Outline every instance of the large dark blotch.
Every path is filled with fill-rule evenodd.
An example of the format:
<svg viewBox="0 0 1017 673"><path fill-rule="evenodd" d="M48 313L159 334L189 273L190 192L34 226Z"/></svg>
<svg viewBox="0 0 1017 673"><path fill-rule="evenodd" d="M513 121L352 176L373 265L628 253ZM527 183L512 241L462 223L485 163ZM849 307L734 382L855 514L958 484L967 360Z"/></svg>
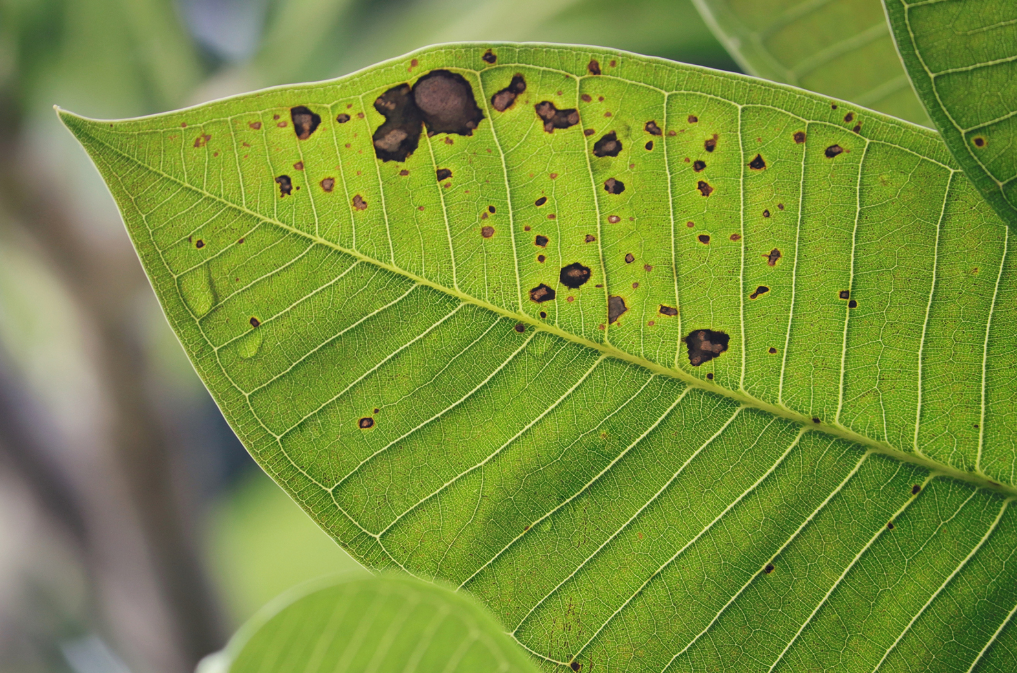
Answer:
<svg viewBox="0 0 1017 673"><path fill-rule="evenodd" d="M578 262L562 267L560 274L560 283L571 289L575 289L580 287L588 281L591 275L591 269Z"/></svg>
<svg viewBox="0 0 1017 673"><path fill-rule="evenodd" d="M687 346L690 364L697 367L717 357L728 349L730 336L723 332L706 329L704 330L696 330L689 334L684 340Z"/></svg>
<svg viewBox="0 0 1017 673"><path fill-rule="evenodd" d="M290 109L293 126L298 139L305 140L317 129L321 122L321 117L304 106L297 106Z"/></svg>
<svg viewBox="0 0 1017 673"><path fill-rule="evenodd" d="M605 181L604 188L609 194L616 195L621 194L625 189L624 183L612 177Z"/></svg>
<svg viewBox="0 0 1017 673"><path fill-rule="evenodd" d="M372 137L377 157L383 161L404 161L417 149L422 128L421 114L414 101L411 87L404 83L388 90L374 102L374 108L387 119L374 133Z"/></svg>
<svg viewBox="0 0 1017 673"><path fill-rule="evenodd" d="M608 157L616 157L622 149L622 143L618 140L615 132L613 131L606 134L594 144L593 153L598 158Z"/></svg>
<svg viewBox="0 0 1017 673"><path fill-rule="evenodd" d="M512 77L510 84L505 88L495 93L491 99L492 107L499 112L503 112L513 105L517 96L526 91L526 82L522 74L517 74Z"/></svg>
<svg viewBox="0 0 1017 673"><path fill-rule="evenodd" d="M475 100L472 88L468 81L461 75L444 70L434 70L419 79L413 87L413 98L427 128L429 134L448 133L470 136L484 117Z"/></svg>
<svg viewBox="0 0 1017 673"><path fill-rule="evenodd" d="M544 130L549 133L553 133L554 129L566 129L579 123L579 115L577 109L558 110L553 103L547 101L543 101L535 105L536 114L544 121Z"/></svg>
<svg viewBox="0 0 1017 673"><path fill-rule="evenodd" d="M537 303L542 303L546 301L554 300L556 295L555 290L542 283L529 291L529 296L531 300Z"/></svg>
<svg viewBox="0 0 1017 673"><path fill-rule="evenodd" d="M619 296L609 296L608 301L608 310L609 324L615 323L621 315L625 313L628 309L623 298Z"/></svg>
<svg viewBox="0 0 1017 673"><path fill-rule="evenodd" d="M281 175L275 178L275 182L279 185L280 193L280 197L291 195L293 188L292 182L290 176L286 175Z"/></svg>

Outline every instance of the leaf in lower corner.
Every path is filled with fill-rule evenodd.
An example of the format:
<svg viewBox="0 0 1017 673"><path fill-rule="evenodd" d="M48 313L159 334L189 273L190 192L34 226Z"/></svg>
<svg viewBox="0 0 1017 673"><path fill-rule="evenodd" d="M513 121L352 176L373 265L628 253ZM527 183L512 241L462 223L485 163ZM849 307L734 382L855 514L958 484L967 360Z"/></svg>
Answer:
<svg viewBox="0 0 1017 673"><path fill-rule="evenodd" d="M352 554L373 567L399 567L463 587L489 605L508 631L549 669L731 670L894 667L1005 665L1016 637L1017 565L1006 561L1017 543L1013 392L1017 384L1017 251L1008 229L957 170L937 134L865 109L860 133L823 97L741 77L599 48L467 44L426 49L336 81L274 89L145 119L101 123L63 114L107 180L171 324L228 420L257 460Z"/></svg>

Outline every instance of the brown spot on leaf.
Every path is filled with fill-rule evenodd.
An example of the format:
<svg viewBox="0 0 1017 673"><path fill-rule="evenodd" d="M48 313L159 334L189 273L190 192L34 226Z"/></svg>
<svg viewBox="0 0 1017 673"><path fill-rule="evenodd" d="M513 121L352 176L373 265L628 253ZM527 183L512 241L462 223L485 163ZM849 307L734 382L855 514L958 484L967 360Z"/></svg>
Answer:
<svg viewBox="0 0 1017 673"><path fill-rule="evenodd" d="M290 176L286 175L281 175L275 178L275 182L279 185L280 193L280 197L284 197L292 193L293 187Z"/></svg>
<svg viewBox="0 0 1017 673"><path fill-rule="evenodd" d="M894 529L894 525L892 521L887 523L887 528L888 530L892 530Z"/></svg>
<svg viewBox="0 0 1017 673"><path fill-rule="evenodd" d="M699 241L699 242L705 245L709 245L711 239L709 235L705 234L701 234L697 237Z"/></svg>
<svg viewBox="0 0 1017 673"><path fill-rule="evenodd" d="M341 124L348 122L351 118L349 114L342 113L336 117L336 121Z"/></svg>
<svg viewBox="0 0 1017 673"><path fill-rule="evenodd" d="M619 296L609 296L608 301L608 312L609 324L612 324L617 321L619 317L625 313L628 309L623 298Z"/></svg>
<svg viewBox="0 0 1017 673"><path fill-rule="evenodd" d="M814 424L820 424L822 420L817 417L813 417L812 420Z"/></svg>
<svg viewBox="0 0 1017 673"><path fill-rule="evenodd" d="M852 130L855 134L860 133L861 129L861 124L859 123L852 128Z"/></svg>
<svg viewBox="0 0 1017 673"><path fill-rule="evenodd" d="M591 234L587 234L585 237L585 242L588 243L595 242L596 238Z"/></svg>
<svg viewBox="0 0 1017 673"><path fill-rule="evenodd" d="M635 256L631 253L627 253L624 259L626 263L631 263L635 261Z"/></svg>
<svg viewBox="0 0 1017 673"><path fill-rule="evenodd" d="M433 70L419 79L413 87L413 99L422 116L429 134L448 133L470 136L484 117L476 103L471 85L463 76L446 70Z"/></svg>
<svg viewBox="0 0 1017 673"><path fill-rule="evenodd" d="M580 99L584 102L592 102L592 97L588 94L583 93L580 97Z"/></svg>
<svg viewBox="0 0 1017 673"><path fill-rule="evenodd" d="M301 140L305 140L313 134L321 123L321 117L305 106L297 106L290 109L290 113L296 135Z"/></svg>
<svg viewBox="0 0 1017 673"><path fill-rule="evenodd" d="M252 316L249 321L250 325L255 328L259 327L260 326L260 322L257 318Z"/></svg>
<svg viewBox="0 0 1017 673"><path fill-rule="evenodd" d="M782 257L780 250L774 247L768 254L764 254L763 257L767 259L767 264L772 267L776 265L777 261Z"/></svg>
<svg viewBox="0 0 1017 673"><path fill-rule="evenodd" d="M580 287L588 281L591 275L591 269L578 262L576 262L562 268L560 274L560 283L571 289L575 289Z"/></svg>
<svg viewBox="0 0 1017 673"><path fill-rule="evenodd" d="M749 298L754 300L761 295L769 292L769 287L765 286L758 286L755 291L751 294Z"/></svg>
<svg viewBox="0 0 1017 673"><path fill-rule="evenodd" d="M753 170L762 170L766 168L766 164L764 159L762 158L760 154L757 154L753 160L748 164L748 167Z"/></svg>
<svg viewBox="0 0 1017 673"><path fill-rule="evenodd" d="M774 347L770 347L767 351L771 354L775 354L777 353L777 349Z"/></svg>
<svg viewBox="0 0 1017 673"><path fill-rule="evenodd" d="M825 149L825 156L828 158L833 158L837 156L845 151L840 145L834 144Z"/></svg>
<svg viewBox="0 0 1017 673"><path fill-rule="evenodd" d="M919 494L921 490L921 486L917 484L914 484L912 488L911 492L914 496L915 495Z"/></svg>
<svg viewBox="0 0 1017 673"><path fill-rule="evenodd" d="M697 123L699 118L694 115L689 115L687 119L688 123L690 124Z"/></svg>
<svg viewBox="0 0 1017 673"><path fill-rule="evenodd" d="M737 241L741 239L741 235L737 233L733 233L729 237L731 241Z"/></svg>
<svg viewBox="0 0 1017 673"><path fill-rule="evenodd" d="M483 61L489 64L493 64L496 62L497 58L491 49L488 49L482 56Z"/></svg>
<svg viewBox="0 0 1017 673"><path fill-rule="evenodd" d="M383 161L404 161L417 149L422 128L421 115L413 99L411 86L404 83L388 90L374 102L375 109L387 119L374 133L372 138L377 158Z"/></svg>
<svg viewBox="0 0 1017 673"><path fill-rule="evenodd" d="M254 121L256 122L251 122L249 123L249 127L254 130L260 130L263 124L259 121Z"/></svg>
<svg viewBox="0 0 1017 673"><path fill-rule="evenodd" d="M774 565L772 564L767 564L764 569L764 573L768 574L772 573L774 569Z"/></svg>
<svg viewBox="0 0 1017 673"><path fill-rule="evenodd" d="M541 254L537 256L537 261L542 264L546 261L546 257L542 254Z"/></svg>
<svg viewBox="0 0 1017 673"><path fill-rule="evenodd" d="M849 112L845 115L844 120L845 122L850 123L854 118L853 112Z"/></svg>
<svg viewBox="0 0 1017 673"><path fill-rule="evenodd" d="M534 245L544 248L548 245L549 239L545 236L541 235L537 235L534 241Z"/></svg>
<svg viewBox="0 0 1017 673"><path fill-rule="evenodd" d="M719 134L713 134L713 136L704 142L704 149L708 152L712 152L716 149L719 137Z"/></svg>
<svg viewBox="0 0 1017 673"><path fill-rule="evenodd" d="M613 224L618 223L619 223L621 219L619 216L615 215L610 215L608 218L608 222Z"/></svg>
<svg viewBox="0 0 1017 673"><path fill-rule="evenodd" d="M605 181L604 188L609 194L616 195L620 194L624 191L625 187L624 183L612 177Z"/></svg>
<svg viewBox="0 0 1017 673"><path fill-rule="evenodd" d="M592 75L601 75L601 69L598 61L594 59L589 62L587 66L588 72Z"/></svg>
<svg viewBox="0 0 1017 673"><path fill-rule="evenodd" d="M574 671L579 671L581 668L581 663L577 661L572 661L570 664L570 668Z"/></svg>
<svg viewBox="0 0 1017 673"><path fill-rule="evenodd" d="M358 211L366 210L367 206L366 201L358 194L353 197L352 204L353 208Z"/></svg>
<svg viewBox="0 0 1017 673"><path fill-rule="evenodd" d="M547 202L547 197L543 196L538 198L535 202L535 206L539 207L543 205Z"/></svg>
<svg viewBox="0 0 1017 673"><path fill-rule="evenodd" d="M693 163L693 170L698 173L705 169L707 165L704 161L698 160Z"/></svg>
<svg viewBox="0 0 1017 673"><path fill-rule="evenodd" d="M555 297L555 290L542 283L529 291L529 296L531 300L537 303L542 303L546 301L553 300Z"/></svg>
<svg viewBox="0 0 1017 673"><path fill-rule="evenodd" d="M443 168L437 169L436 174L437 181L440 182L452 177L452 172L450 169Z"/></svg>
<svg viewBox="0 0 1017 673"><path fill-rule="evenodd" d="M198 239L195 243L195 248L200 249L204 247L204 242L202 239Z"/></svg>
<svg viewBox="0 0 1017 673"><path fill-rule="evenodd" d="M849 308L856 308L858 305L857 301L853 299L851 299L848 304Z"/></svg>
<svg viewBox="0 0 1017 673"><path fill-rule="evenodd" d="M981 148L986 145L986 139L981 136L974 136L973 142L975 146Z"/></svg>
<svg viewBox="0 0 1017 673"><path fill-rule="evenodd" d="M697 188L700 192L703 197L709 197L714 190L707 182L703 181L698 181Z"/></svg>
<svg viewBox="0 0 1017 673"><path fill-rule="evenodd" d="M730 339L729 335L721 331L716 331L708 329L692 331L684 340L687 346L690 365L697 367L717 357L728 349Z"/></svg>
<svg viewBox="0 0 1017 673"><path fill-rule="evenodd" d="M488 225L481 228L481 234L483 238L490 238L494 235L495 231L493 226Z"/></svg>
<svg viewBox="0 0 1017 673"><path fill-rule="evenodd" d="M646 122L644 126L644 130L648 133L654 136L662 136L663 132L654 119Z"/></svg>
<svg viewBox="0 0 1017 673"><path fill-rule="evenodd" d="M839 291L839 298L843 300L846 300L850 298L850 291L848 290L843 290Z"/></svg>
<svg viewBox="0 0 1017 673"><path fill-rule="evenodd" d="M373 418L369 417L363 417L358 420L358 427L361 429L368 429L374 426L375 422Z"/></svg>
<svg viewBox="0 0 1017 673"><path fill-rule="evenodd" d="M521 333L525 332L525 325L522 323L517 323L514 328L516 332Z"/></svg>
<svg viewBox="0 0 1017 673"><path fill-rule="evenodd" d="M491 99L492 105L496 111L503 112L513 105L518 95L522 93L526 90L526 83L522 74L516 74L512 78L508 86L500 90L493 95Z"/></svg>
<svg viewBox="0 0 1017 673"><path fill-rule="evenodd" d="M611 131L598 140L594 145L593 150L593 154L597 157L616 157L622 149L622 143L618 140L615 132Z"/></svg>
<svg viewBox="0 0 1017 673"><path fill-rule="evenodd" d="M302 161L297 161L292 167L296 170L303 170L304 166Z"/></svg>
<svg viewBox="0 0 1017 673"><path fill-rule="evenodd" d="M769 218L771 215L770 211L768 209L764 209L762 216L765 218Z"/></svg>
<svg viewBox="0 0 1017 673"><path fill-rule="evenodd" d="M194 148L200 148L205 146L212 137L208 134L202 134L197 137L194 142Z"/></svg>
<svg viewBox="0 0 1017 673"><path fill-rule="evenodd" d="M653 141L648 141L644 146L644 148L648 151L652 151L654 146L654 145Z"/></svg>
<svg viewBox="0 0 1017 673"><path fill-rule="evenodd" d="M806 133L803 131L796 131L793 136L795 143L800 144L804 143L806 139Z"/></svg>
<svg viewBox="0 0 1017 673"><path fill-rule="evenodd" d="M678 312L677 308L664 305L660 305L659 310L659 314L667 316L677 316Z"/></svg>
<svg viewBox="0 0 1017 673"><path fill-rule="evenodd" d="M566 129L579 123L579 115L577 109L572 109L558 110L552 102L548 101L543 101L535 105L535 110L538 117L543 120L544 132L553 133L554 129Z"/></svg>

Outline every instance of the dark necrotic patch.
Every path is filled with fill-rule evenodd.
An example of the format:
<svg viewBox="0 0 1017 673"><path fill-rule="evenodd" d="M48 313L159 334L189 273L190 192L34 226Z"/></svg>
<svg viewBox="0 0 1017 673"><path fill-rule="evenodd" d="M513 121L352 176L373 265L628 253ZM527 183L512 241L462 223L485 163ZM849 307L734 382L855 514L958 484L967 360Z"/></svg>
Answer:
<svg viewBox="0 0 1017 673"><path fill-rule="evenodd" d="M644 148L648 151L652 151L654 146L654 144L652 140L645 143Z"/></svg>
<svg viewBox="0 0 1017 673"><path fill-rule="evenodd" d="M421 114L414 101L411 87L407 84L402 84L388 90L374 102L374 108L387 119L374 133L372 137L377 158L383 161L404 161L417 149L422 128Z"/></svg>
<svg viewBox="0 0 1017 673"><path fill-rule="evenodd" d="M463 76L446 70L434 70L420 78L413 87L413 98L429 134L447 133L470 136L484 117L476 103L471 85Z"/></svg>
<svg viewBox="0 0 1017 673"><path fill-rule="evenodd" d="M629 264L635 261L635 256L631 253L627 253L625 256L624 261L628 264Z"/></svg>
<svg viewBox="0 0 1017 673"><path fill-rule="evenodd" d="M494 64L497 60L496 56L490 48L483 54L482 59L483 61L489 64Z"/></svg>
<svg viewBox="0 0 1017 673"><path fill-rule="evenodd" d="M588 64L587 68L589 73L593 75L601 75L601 70L598 60L592 59Z"/></svg>
<svg viewBox="0 0 1017 673"><path fill-rule="evenodd" d="M806 139L806 133L803 131L796 131L793 136L795 143L800 144L804 143Z"/></svg>
<svg viewBox="0 0 1017 673"><path fill-rule="evenodd" d="M366 210L367 206L367 203L360 194L354 196L352 201L352 205L355 210L360 211Z"/></svg>
<svg viewBox="0 0 1017 673"><path fill-rule="evenodd" d="M975 136L973 142L977 147L981 148L986 145L986 141L984 137L980 136Z"/></svg>
<svg viewBox="0 0 1017 673"><path fill-rule="evenodd" d="M290 176L286 175L281 175L275 178L275 182L279 185L280 197L284 197L292 193L293 187Z"/></svg>
<svg viewBox="0 0 1017 673"><path fill-rule="evenodd" d="M349 114L342 113L336 117L336 121L341 124L348 122L351 118Z"/></svg>
<svg viewBox="0 0 1017 673"><path fill-rule="evenodd" d="M849 299L850 297L850 291L848 290L841 290L838 295L840 299L845 300Z"/></svg>
<svg viewBox="0 0 1017 673"><path fill-rule="evenodd" d="M921 490L921 486L917 484L914 484L912 488L911 492L913 495L917 495Z"/></svg>
<svg viewBox="0 0 1017 673"><path fill-rule="evenodd" d="M291 118L296 136L301 140L305 140L311 136L317 129L321 122L321 117L305 106L297 106L290 109Z"/></svg>
<svg viewBox="0 0 1017 673"><path fill-rule="evenodd" d="M560 274L560 283L571 289L578 288L587 282L591 275L591 269L578 262L562 267Z"/></svg>
<svg viewBox="0 0 1017 673"><path fill-rule="evenodd" d="M443 181L452 177L452 171L449 169L443 168L436 171L436 177L438 182Z"/></svg>
<svg viewBox="0 0 1017 673"><path fill-rule="evenodd" d="M584 239L586 243L596 242L596 238L591 234L586 234L585 239Z"/></svg>
<svg viewBox="0 0 1017 673"><path fill-rule="evenodd" d="M705 169L707 165L704 161L698 160L693 163L693 170L698 173Z"/></svg>
<svg viewBox="0 0 1017 673"><path fill-rule="evenodd" d="M546 261L546 257L542 254L537 256L537 261L542 264Z"/></svg>
<svg viewBox="0 0 1017 673"><path fill-rule="evenodd" d="M761 295L769 292L769 287L765 286L758 286L754 292L750 295L750 299L755 299Z"/></svg>
<svg viewBox="0 0 1017 673"><path fill-rule="evenodd" d="M894 529L894 525L893 522L888 522L887 524L887 528L888 530L892 530Z"/></svg>
<svg viewBox="0 0 1017 673"><path fill-rule="evenodd" d="M526 83L522 74L516 74L512 78L508 86L495 93L491 99L492 107L499 112L503 112L513 105L518 95L526 91Z"/></svg>
<svg viewBox="0 0 1017 673"><path fill-rule="evenodd" d="M836 144L828 147L825 151L825 156L828 158L833 158L846 151L840 146Z"/></svg>
<svg viewBox="0 0 1017 673"><path fill-rule="evenodd" d="M620 316L624 314L628 309L623 298L619 296L610 296L608 300L608 310L609 324L616 322Z"/></svg>
<svg viewBox="0 0 1017 673"><path fill-rule="evenodd" d="M753 160L748 164L749 168L755 170L762 170L766 168L766 164L764 160L758 153Z"/></svg>
<svg viewBox="0 0 1017 673"><path fill-rule="evenodd" d="M659 310L659 314L667 316L677 316L678 312L677 308L664 305L660 305Z"/></svg>
<svg viewBox="0 0 1017 673"><path fill-rule="evenodd" d="M714 190L714 188L704 181L698 181L697 188L700 192L702 196L707 197L711 195Z"/></svg>
<svg viewBox="0 0 1017 673"><path fill-rule="evenodd" d="M363 417L358 420L358 427L361 429L368 429L374 426L374 419L370 417Z"/></svg>
<svg viewBox="0 0 1017 673"><path fill-rule="evenodd" d="M849 308L856 308L858 305L857 301L853 299L851 299L848 304Z"/></svg>
<svg viewBox="0 0 1017 673"><path fill-rule="evenodd" d="M712 152L716 149L719 137L718 134L713 134L713 136L704 142L704 149L708 152Z"/></svg>
<svg viewBox="0 0 1017 673"><path fill-rule="evenodd" d="M496 213L496 207L492 205L489 205L487 209L489 213L493 214Z"/></svg>
<svg viewBox="0 0 1017 673"><path fill-rule="evenodd" d="M572 109L558 110L552 102L548 101L543 101L535 105L535 110L537 115L543 122L544 130L549 133L553 133L554 129L567 129L579 123L579 115L577 109Z"/></svg>
<svg viewBox="0 0 1017 673"><path fill-rule="evenodd" d="M697 237L699 241L699 242L705 245L709 245L711 239L709 235L705 234L701 234Z"/></svg>
<svg viewBox="0 0 1017 673"><path fill-rule="evenodd" d="M622 143L618 140L615 132L611 131L598 140L594 145L593 151L594 155L601 158L606 157L616 157L622 149Z"/></svg>
<svg viewBox="0 0 1017 673"><path fill-rule="evenodd" d="M481 234L483 238L490 238L494 235L495 231L494 227L488 225L481 228Z"/></svg>
<svg viewBox="0 0 1017 673"><path fill-rule="evenodd" d="M844 120L845 122L850 123L854 118L853 112L849 112L845 115Z"/></svg>
<svg viewBox="0 0 1017 673"><path fill-rule="evenodd" d="M772 573L774 569L774 565L772 564L767 564L764 569L764 573L768 574Z"/></svg>
<svg viewBox="0 0 1017 673"><path fill-rule="evenodd" d="M782 255L779 249L773 248L768 254L764 254L763 257L767 259L767 264L772 267L776 265L778 260L780 259Z"/></svg>
<svg viewBox="0 0 1017 673"><path fill-rule="evenodd" d="M260 325L260 321L255 317L251 317L249 321L250 325L255 328L259 327Z"/></svg>
<svg viewBox="0 0 1017 673"><path fill-rule="evenodd" d="M772 354L776 354L777 353L777 349L775 347L771 347L768 349L768 353Z"/></svg>
<svg viewBox="0 0 1017 673"><path fill-rule="evenodd" d="M514 328L516 332L521 333L525 332L525 325L521 323L517 323Z"/></svg>
<svg viewBox="0 0 1017 673"><path fill-rule="evenodd" d="M728 349L730 336L724 332L706 329L692 331L684 340L687 346L690 365L697 367L717 357Z"/></svg>
<svg viewBox="0 0 1017 673"><path fill-rule="evenodd" d="M644 130L648 133L654 136L663 136L663 131L657 124L654 119L646 122L644 126Z"/></svg>
<svg viewBox="0 0 1017 673"><path fill-rule="evenodd" d="M539 207L544 205L547 201L547 197L543 196L542 196L535 201L535 206Z"/></svg>
<svg viewBox="0 0 1017 673"><path fill-rule="evenodd" d="M549 239L545 236L541 235L537 235L534 240L534 245L538 246L543 248L547 246Z"/></svg>
<svg viewBox="0 0 1017 673"><path fill-rule="evenodd" d="M203 240L199 239L195 242L195 246L198 250L199 249L203 248L205 244Z"/></svg>
<svg viewBox="0 0 1017 673"><path fill-rule="evenodd" d="M555 299L555 290L542 283L529 291L529 296L531 300L537 303L541 303Z"/></svg>
<svg viewBox="0 0 1017 673"><path fill-rule="evenodd" d="M764 209L762 216L765 218L769 218L771 215L770 211L768 209Z"/></svg>
<svg viewBox="0 0 1017 673"><path fill-rule="evenodd" d="M604 188L609 194L616 195L621 194L625 189L624 183L614 178L610 178L604 182Z"/></svg>
<svg viewBox="0 0 1017 673"><path fill-rule="evenodd" d="M581 668L581 663L577 661L572 661L570 664L570 668L574 671L579 671Z"/></svg>

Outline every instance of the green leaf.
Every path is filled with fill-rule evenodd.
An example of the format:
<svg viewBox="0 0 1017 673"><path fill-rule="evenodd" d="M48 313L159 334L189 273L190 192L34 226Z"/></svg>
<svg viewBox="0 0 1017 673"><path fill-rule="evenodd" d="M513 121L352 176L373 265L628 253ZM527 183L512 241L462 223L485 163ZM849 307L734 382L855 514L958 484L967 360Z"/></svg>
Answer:
<svg viewBox="0 0 1017 673"><path fill-rule="evenodd" d="M396 567L463 587L492 607L509 632L548 666L643 670L870 669L885 655L884 671L925 664L1011 668L1017 644L1015 573L1017 434L1013 395L1017 378L1017 255L1008 230L955 165L935 132L788 87L610 50L543 45L466 44L429 48L332 82L277 88L147 119L100 123L62 113L108 182L171 323L230 423L260 464L343 546L370 567ZM425 104L434 81L458 91L442 68L465 77L483 115L470 135L426 133L406 161L378 161L372 139L385 120L372 103L389 112L409 83ZM310 137L299 139L291 120L293 106L306 106L322 119ZM390 123L378 135L387 153L400 149ZM527 85L508 108L505 90L518 75Z"/></svg>
<svg viewBox="0 0 1017 673"><path fill-rule="evenodd" d="M481 671L530 673L536 670L523 650L506 635L493 617L472 599L445 588L403 576L387 575L372 578L342 577L313 582L286 593L265 607L236 634L224 651L204 661L198 672L262 673L266 671L300 671L308 673L340 671L371 671L375 673L447 673Z"/></svg>
<svg viewBox="0 0 1017 673"><path fill-rule="evenodd" d="M809 0L693 0L707 23L746 73L790 84L865 106L920 124L930 125L929 119L914 92L897 55L880 0L838 0L834 2Z"/></svg>
<svg viewBox="0 0 1017 673"><path fill-rule="evenodd" d="M945 0L907 3L902 0L887 0L886 10L901 57L922 102L958 163L999 215L1012 226L1017 227L1017 151L1013 146L1017 135L1017 119L1013 115L1017 94L1017 3L986 0Z"/></svg>

